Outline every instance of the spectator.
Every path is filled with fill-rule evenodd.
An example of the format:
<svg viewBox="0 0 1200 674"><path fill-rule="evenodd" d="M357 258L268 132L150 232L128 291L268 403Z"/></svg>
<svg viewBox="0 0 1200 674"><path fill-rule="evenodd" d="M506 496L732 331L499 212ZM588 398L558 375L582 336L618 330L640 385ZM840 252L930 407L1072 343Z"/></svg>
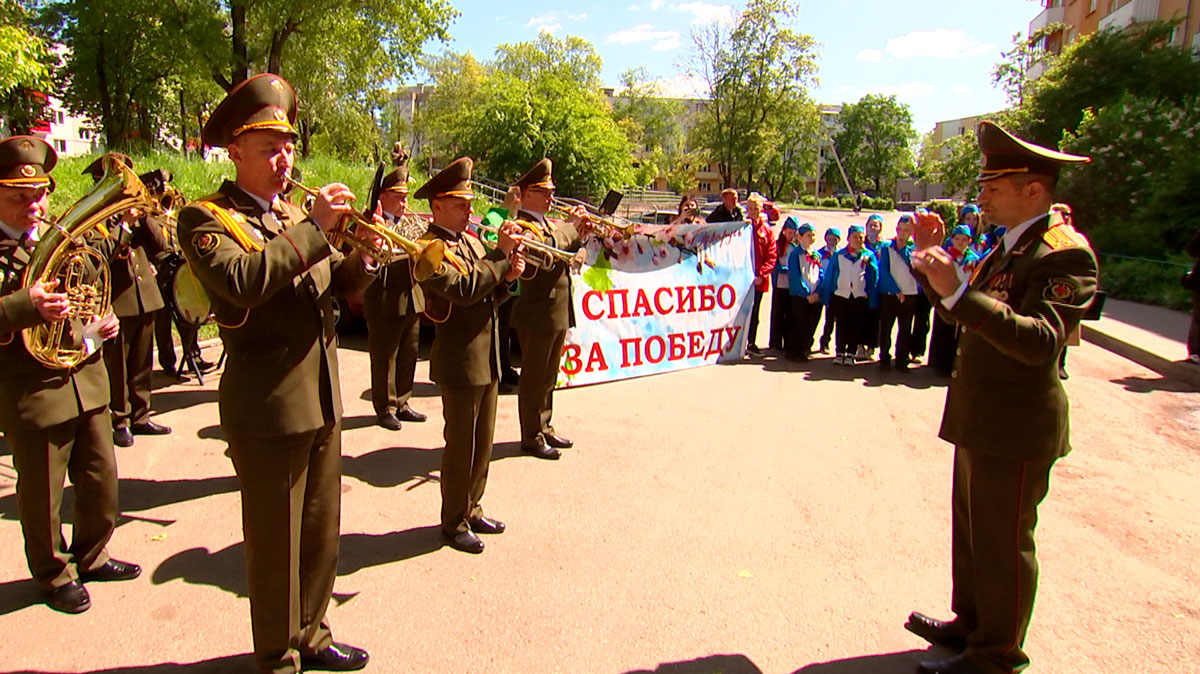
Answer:
<svg viewBox="0 0 1200 674"><path fill-rule="evenodd" d="M776 262L774 266L772 276L774 283L774 289L772 293L771 320L769 331L769 348L779 351L784 351L786 341L791 331L790 301L791 297L789 289L790 281L788 266L792 248L798 245L795 240L798 223L794 216L789 216L785 222L776 241Z"/></svg>
<svg viewBox="0 0 1200 674"><path fill-rule="evenodd" d="M828 264L822 284L822 295L827 307L832 307L837 319L837 354L834 364L845 365L854 365L857 347L862 343L868 313L878 277L878 269L874 255L864 247L865 234L862 226L854 225L849 228L846 247L832 258Z"/></svg>
<svg viewBox="0 0 1200 674"><path fill-rule="evenodd" d="M1191 292L1192 298L1192 318L1187 342L1188 352L1188 361L1194 364L1200 364L1200 229L1186 248L1187 253L1196 259L1195 263L1187 278L1189 279L1188 288Z"/></svg>
<svg viewBox="0 0 1200 674"><path fill-rule="evenodd" d="M935 312L932 338L930 344L930 363L940 375L948 377L952 372L957 348L958 334L956 325L945 321ZM950 245L947 249L956 263L960 280L964 282L968 281L979 259L972 249L972 232L968 226L960 224L953 229Z"/></svg>
<svg viewBox="0 0 1200 674"><path fill-rule="evenodd" d="M829 227L824 236L825 245L817 252L822 261L822 274L826 273L825 268L833 257L840 249L841 234L839 229L835 227ZM828 355L831 340L833 336L836 317L832 311L832 307L822 304L822 308L824 312L824 323L823 332L820 343L820 352Z"/></svg>
<svg viewBox="0 0 1200 674"><path fill-rule="evenodd" d="M812 224L804 223L797 228L793 241L797 244L792 247L787 264L789 284L791 331L785 341L786 356L789 360L806 362L811 354L816 326L821 314L820 292L822 272L824 265L820 255L813 250L817 238Z"/></svg>
<svg viewBox="0 0 1200 674"><path fill-rule="evenodd" d="M686 195L682 197L678 207L677 215L672 218L669 224L673 225L688 224L694 224L703 222L699 215L700 211L697 202L693 197Z"/></svg>
<svg viewBox="0 0 1200 674"><path fill-rule="evenodd" d="M776 250L765 214L761 211L764 199L759 193L751 193L746 202L748 220L753 226L754 240L755 295L747 337L748 351L756 355L762 353L756 343L756 338L759 321L759 311L763 294L770 289L770 278L775 265Z"/></svg>
<svg viewBox="0 0 1200 674"><path fill-rule="evenodd" d="M913 224L912 217L906 214L900 218L896 228L897 234L893 241L881 242L875 249L879 266L879 281L877 289L880 318L878 336L881 369L888 370L892 368L891 343L892 324L898 324L895 350L896 370L904 374L909 371L911 344L918 297L923 294L911 269L911 257L914 247L911 238Z"/></svg>
<svg viewBox="0 0 1200 674"><path fill-rule="evenodd" d="M738 202L738 191L734 188L730 187L723 190L721 194L722 204L715 209L705 220L709 223L737 221L742 221L746 219Z"/></svg>

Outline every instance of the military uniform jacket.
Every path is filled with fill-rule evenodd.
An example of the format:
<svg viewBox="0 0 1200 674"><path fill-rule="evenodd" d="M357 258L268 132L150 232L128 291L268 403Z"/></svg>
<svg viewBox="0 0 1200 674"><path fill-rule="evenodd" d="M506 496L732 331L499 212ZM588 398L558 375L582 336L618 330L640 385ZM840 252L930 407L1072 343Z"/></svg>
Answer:
<svg viewBox="0 0 1200 674"><path fill-rule="evenodd" d="M424 295L420 286L414 283L411 274L412 262L408 259L401 259L381 269L376 280L369 285L364 294L368 301L376 302L388 316L404 316L423 312L425 308Z"/></svg>
<svg viewBox="0 0 1200 674"><path fill-rule="evenodd" d="M430 377L436 383L449 386L481 386L497 381L500 375L497 305L509 297L509 285L503 280L511 265L500 249L486 250L479 238L469 235L456 235L433 225L427 235L442 238L470 272L463 275L447 264L445 271L421 282L426 302L426 313L437 325L430 358Z"/></svg>
<svg viewBox="0 0 1200 674"><path fill-rule="evenodd" d="M163 262L171 253L170 245L163 232L161 223L155 218L145 216L138 221L129 237L129 245L119 247L110 264L112 281L112 305L114 313L119 317L128 317L140 315L161 309L165 306L156 277L155 267ZM109 226L124 227L120 223Z"/></svg>
<svg viewBox="0 0 1200 674"><path fill-rule="evenodd" d="M318 226L299 207L277 198L274 214L264 213L257 202L228 180L215 195L187 206L178 215L179 244L185 257L209 296L228 359L220 384L219 409L224 430L246 436L288 435L316 430L341 416L336 333L334 329L333 296L361 292L374 276L365 270L357 252L345 257L333 249Z"/></svg>
<svg viewBox="0 0 1200 674"><path fill-rule="evenodd" d="M23 429L44 429L67 421L85 412L108 406L110 399L109 380L100 349L83 363L71 369L57 369L45 367L28 353L21 333L23 329L42 324L43 320L32 302L27 288L22 288L22 276L30 258L29 252L0 231L0 428L12 430ZM77 321L67 320L74 336L73 345L79 346L82 325ZM104 255L111 254L114 243L106 238L93 244Z"/></svg>
<svg viewBox="0 0 1200 674"><path fill-rule="evenodd" d="M536 332L556 332L565 331L575 325L568 264L557 260L549 269L537 269L531 279L522 278L520 284L520 294L514 301L512 320L515 327ZM543 230L547 243L558 248L571 251L578 250L582 243L577 229L569 223L542 217L538 214L522 210L516 216L522 220L534 223Z"/></svg>
<svg viewBox="0 0 1200 674"><path fill-rule="evenodd" d="M962 326L958 356L949 388L939 437L972 450L1019 460L1059 458L1069 452L1068 421L1069 403L1058 374L1058 356L1094 295L1098 280L1098 264L1087 240L1057 215L1047 215L1028 228L1013 248L1001 257L994 253L979 264L966 292L948 311L926 283L921 283L940 312Z"/></svg>

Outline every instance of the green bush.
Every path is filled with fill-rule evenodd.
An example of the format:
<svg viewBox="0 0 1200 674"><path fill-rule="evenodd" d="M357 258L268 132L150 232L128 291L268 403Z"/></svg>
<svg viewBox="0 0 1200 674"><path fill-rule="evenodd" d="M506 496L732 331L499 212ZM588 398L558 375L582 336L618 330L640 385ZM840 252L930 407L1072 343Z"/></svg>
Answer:
<svg viewBox="0 0 1200 674"><path fill-rule="evenodd" d="M835 197L830 196L821 199L820 204L822 207L831 208L838 208L840 205L839 200Z"/></svg>
<svg viewBox="0 0 1200 674"><path fill-rule="evenodd" d="M800 204L807 206L815 206L817 203L817 198L815 195L807 194L800 197Z"/></svg>
<svg viewBox="0 0 1200 674"><path fill-rule="evenodd" d="M882 202L879 208L882 210L890 211L895 209L895 201L891 198L881 198L880 201Z"/></svg>
<svg viewBox="0 0 1200 674"><path fill-rule="evenodd" d="M189 159L172 152L154 152L149 154L133 156L135 172L142 174L158 168L169 169L173 175L172 185L181 191L190 201L215 193L224 179L233 179L235 175L234 165L228 161L203 161L196 154ZM306 159L298 158L296 164L301 170L304 184L316 187L332 182L347 184L364 206L369 196L370 182L374 175L375 167L341 160L328 156L313 156ZM82 171L100 154L61 158L53 172L57 187L51 198L50 210L52 214L59 214L85 194L93 183L91 177L82 175ZM414 188L426 179L414 170L412 184ZM416 210L427 209L427 202L415 201L411 203Z"/></svg>
<svg viewBox="0 0 1200 674"><path fill-rule="evenodd" d="M853 209L855 206L855 201L853 197L846 196L839 199L838 204L841 208L848 209Z"/></svg>
<svg viewBox="0 0 1200 674"><path fill-rule="evenodd" d="M948 228L952 228L957 224L958 208L954 201L945 199L936 199L925 203L921 206L930 211L940 215Z"/></svg>
<svg viewBox="0 0 1200 674"><path fill-rule="evenodd" d="M1187 268L1184 257L1180 255L1177 261L1185 264L1172 264L1149 261L1112 258L1100 255L1100 288L1109 292L1115 298L1167 307L1182 311L1190 311L1190 293L1180 285L1180 276Z"/></svg>

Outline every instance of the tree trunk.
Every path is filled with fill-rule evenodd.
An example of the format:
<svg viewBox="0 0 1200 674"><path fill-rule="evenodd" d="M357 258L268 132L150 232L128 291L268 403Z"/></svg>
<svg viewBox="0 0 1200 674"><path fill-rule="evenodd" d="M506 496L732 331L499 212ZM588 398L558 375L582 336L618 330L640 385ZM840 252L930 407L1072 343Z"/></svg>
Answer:
<svg viewBox="0 0 1200 674"><path fill-rule="evenodd" d="M233 70L231 83L234 87L249 78L249 63L246 38L246 0L231 0L230 9L232 27Z"/></svg>
<svg viewBox="0 0 1200 674"><path fill-rule="evenodd" d="M299 122L299 126L301 146L301 156L307 159L310 155L310 141L312 131L309 120L305 119Z"/></svg>
<svg viewBox="0 0 1200 674"><path fill-rule="evenodd" d="M96 72L101 113L101 123L104 130L106 147L112 149L120 141L118 128L113 117L111 94L106 69L106 53L105 42L102 37L98 40L99 44L96 54Z"/></svg>
<svg viewBox="0 0 1200 674"><path fill-rule="evenodd" d="M268 60L267 72L277 74L281 74L282 53L285 45L291 34L296 31L298 25L293 19L289 18L281 31L273 34Z"/></svg>
<svg viewBox="0 0 1200 674"><path fill-rule="evenodd" d="M179 92L179 112L180 116L179 120L180 126L180 153L186 157L189 155L187 147L188 139L186 120L186 110L183 86L181 84Z"/></svg>

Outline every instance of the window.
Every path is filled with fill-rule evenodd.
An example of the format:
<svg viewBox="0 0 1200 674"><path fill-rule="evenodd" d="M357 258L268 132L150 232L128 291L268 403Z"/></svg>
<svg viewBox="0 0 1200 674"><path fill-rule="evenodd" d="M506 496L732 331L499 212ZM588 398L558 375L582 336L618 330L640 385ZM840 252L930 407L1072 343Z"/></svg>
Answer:
<svg viewBox="0 0 1200 674"><path fill-rule="evenodd" d="M711 192L711 183L707 182L700 182L698 185L698 189L703 192Z"/></svg>
<svg viewBox="0 0 1200 674"><path fill-rule="evenodd" d="M55 139L55 146L57 153L65 153L67 149L66 141L61 139Z"/></svg>
<svg viewBox="0 0 1200 674"><path fill-rule="evenodd" d="M1096 11L1097 7L1097 0L1090 0L1089 4L1089 8L1088 12L1089 14Z"/></svg>

